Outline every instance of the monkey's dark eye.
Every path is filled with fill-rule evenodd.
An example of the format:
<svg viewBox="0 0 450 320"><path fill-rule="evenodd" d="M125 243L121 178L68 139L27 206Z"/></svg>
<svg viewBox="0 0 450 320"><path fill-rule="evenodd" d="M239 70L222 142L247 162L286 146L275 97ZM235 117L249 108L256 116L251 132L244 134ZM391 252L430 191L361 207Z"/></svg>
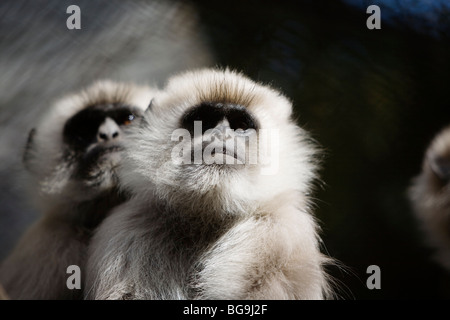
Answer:
<svg viewBox="0 0 450 320"><path fill-rule="evenodd" d="M231 129L236 130L240 130L245 131L251 129L257 129L257 127L252 117L247 111L243 110L235 109L231 109L227 117L230 123L230 125Z"/></svg>
<svg viewBox="0 0 450 320"><path fill-rule="evenodd" d="M86 108L76 114L71 118L67 121L64 127L63 134L64 141L76 149L83 149L94 141L98 130L99 125L104 121L105 117L104 112L94 109L90 108Z"/></svg>
<svg viewBox="0 0 450 320"><path fill-rule="evenodd" d="M200 105L189 110L188 110L182 118L180 126L188 130L192 134L194 134L194 121L201 121L202 129L202 133L209 129L214 128L220 120L224 117L222 109L217 108L212 105L208 103L204 103Z"/></svg>
<svg viewBox="0 0 450 320"><path fill-rule="evenodd" d="M132 124L130 123L134 120L135 116L133 114L129 114L131 115L128 115L128 117L124 122L123 124L126 125Z"/></svg>
<svg viewBox="0 0 450 320"><path fill-rule="evenodd" d="M236 126L236 130L244 130L244 131L248 129L249 127L248 123L247 123L243 121L239 122Z"/></svg>
<svg viewBox="0 0 450 320"><path fill-rule="evenodd" d="M127 125L131 124L134 119L135 121L136 116L132 111L127 108L118 108L108 113L115 122L119 125Z"/></svg>

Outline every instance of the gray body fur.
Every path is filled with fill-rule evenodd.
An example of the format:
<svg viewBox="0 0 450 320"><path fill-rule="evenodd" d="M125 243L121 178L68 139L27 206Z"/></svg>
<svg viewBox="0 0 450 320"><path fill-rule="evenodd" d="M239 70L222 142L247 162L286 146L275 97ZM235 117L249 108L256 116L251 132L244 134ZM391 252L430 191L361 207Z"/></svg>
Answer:
<svg viewBox="0 0 450 320"><path fill-rule="evenodd" d="M92 241L88 259L86 297L92 299L322 299L328 297L330 286L323 266L331 261L320 252L320 240L317 233L318 227L310 211L312 182L317 176L316 151L307 134L291 120L292 104L276 90L256 83L237 73L226 70L202 70L178 75L171 79L161 95L156 96L140 127L135 127L119 174L121 186L132 194L132 199L120 206L102 223ZM279 171L268 175L261 174L261 164L229 166L176 164L170 159L171 151L178 142L170 141L171 133L178 128L180 119L188 108L209 101L242 105L257 118L261 129L276 129L279 134L279 150L265 153L265 160L272 162L279 158ZM258 134L259 144L264 148L264 136Z"/></svg>
<svg viewBox="0 0 450 320"><path fill-rule="evenodd" d="M86 89L75 94L68 95L55 102L44 115L31 134L24 155L24 163L30 173L29 182L29 190L42 214L40 218L25 232L12 251L0 265L0 282L11 299L81 299L84 291L76 289L70 290L65 283L68 277L67 266L78 265L83 273L89 241L93 231L114 207L124 202L127 198L125 193L118 191L116 169L120 162L120 152L100 154L94 163L90 162L85 175L81 178L77 172L83 169L82 159L87 155L87 150L77 155L63 140L63 133L65 122L82 109L97 104L123 102L134 106L142 112L152 97L153 89L148 87L104 81L99 81ZM123 143L125 134L122 130L119 140L108 145L98 142L90 145L102 148Z"/></svg>

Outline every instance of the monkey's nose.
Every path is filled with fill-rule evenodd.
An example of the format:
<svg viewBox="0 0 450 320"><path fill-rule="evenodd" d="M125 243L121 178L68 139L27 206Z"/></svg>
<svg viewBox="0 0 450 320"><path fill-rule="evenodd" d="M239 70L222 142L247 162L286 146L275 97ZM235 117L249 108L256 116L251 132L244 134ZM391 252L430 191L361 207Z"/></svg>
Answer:
<svg viewBox="0 0 450 320"><path fill-rule="evenodd" d="M99 127L97 136L97 140L100 142L105 142L110 140L117 139L120 137L120 129L116 122L110 118L109 117L105 119L105 120Z"/></svg>

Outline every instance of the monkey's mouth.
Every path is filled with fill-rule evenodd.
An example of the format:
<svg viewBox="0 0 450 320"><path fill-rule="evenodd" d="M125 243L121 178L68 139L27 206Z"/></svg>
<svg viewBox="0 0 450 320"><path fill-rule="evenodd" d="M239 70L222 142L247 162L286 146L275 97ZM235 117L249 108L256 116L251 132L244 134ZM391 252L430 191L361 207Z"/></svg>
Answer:
<svg viewBox="0 0 450 320"><path fill-rule="evenodd" d="M212 150L211 155L227 155L232 157L238 160L237 155L234 151L235 150L230 150L225 147L224 147L220 149L218 149L216 148Z"/></svg>
<svg viewBox="0 0 450 320"><path fill-rule="evenodd" d="M106 170L111 170L117 166L120 159L120 154L123 150L123 146L115 144L106 146L102 145L101 146L97 146L89 150L81 157L78 168L77 175L81 177L84 177L88 175L91 175L93 171L99 168L103 171Z"/></svg>
<svg viewBox="0 0 450 320"><path fill-rule="evenodd" d="M184 154L185 148L182 155L178 153L181 157L177 158L177 160L184 164L190 164L206 166L210 165L227 166L239 165L241 166L246 164L247 152L246 148L244 147L233 144L229 145L225 143L207 143L204 141L197 144L195 143L186 146L186 148L190 148L190 152L188 154Z"/></svg>
<svg viewBox="0 0 450 320"><path fill-rule="evenodd" d="M84 161L89 162L95 162L100 158L104 156L106 156L112 153L119 152L123 151L123 147L120 145L115 145L105 146L101 145L103 146L97 146L90 150L86 152L83 158Z"/></svg>
<svg viewBox="0 0 450 320"><path fill-rule="evenodd" d="M234 164L245 164L245 154L243 155L240 154L235 150L224 147L220 148L214 148L210 153L211 158L215 159L214 164L223 164L227 165ZM204 157L206 157L205 154L205 150L203 150L204 152Z"/></svg>

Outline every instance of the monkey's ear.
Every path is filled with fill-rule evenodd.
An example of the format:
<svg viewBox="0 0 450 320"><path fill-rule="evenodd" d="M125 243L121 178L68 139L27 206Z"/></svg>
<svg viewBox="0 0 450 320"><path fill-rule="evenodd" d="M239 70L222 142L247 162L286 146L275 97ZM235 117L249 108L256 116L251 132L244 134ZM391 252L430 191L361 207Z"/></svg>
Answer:
<svg viewBox="0 0 450 320"><path fill-rule="evenodd" d="M32 170L31 167L31 163L30 163L33 157L34 145L34 138L36 133L36 129L34 128L32 129L31 129L28 135L28 138L26 143L24 152L22 158L23 163L26 169L30 171Z"/></svg>
<svg viewBox="0 0 450 320"><path fill-rule="evenodd" d="M145 113L146 113L150 112L153 106L153 104L154 98L152 98L148 106L145 111Z"/></svg>

